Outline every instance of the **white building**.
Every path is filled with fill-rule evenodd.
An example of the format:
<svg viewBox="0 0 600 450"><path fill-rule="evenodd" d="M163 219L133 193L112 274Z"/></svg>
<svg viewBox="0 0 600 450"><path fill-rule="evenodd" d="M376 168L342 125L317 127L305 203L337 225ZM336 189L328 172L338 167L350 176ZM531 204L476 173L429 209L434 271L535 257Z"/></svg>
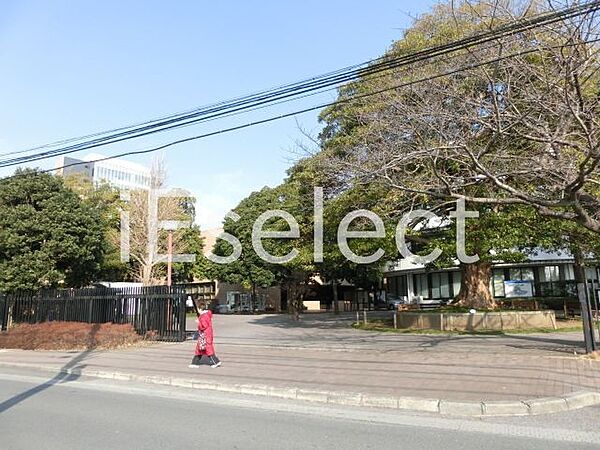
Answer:
<svg viewBox="0 0 600 450"><path fill-rule="evenodd" d="M121 190L150 189L151 169L139 164L121 159L101 160L107 157L99 154L91 154L79 159L64 156L59 159L57 166L60 167L59 174L63 175L82 174L89 177L94 184L98 185L103 183L107 183Z"/></svg>
<svg viewBox="0 0 600 450"><path fill-rule="evenodd" d="M546 252L540 250L528 255L527 260L517 263L509 263L497 262L492 265L491 293L497 299L508 299L516 297L555 298L572 297L576 295L575 277L572 256L568 251L558 252ZM453 298L458 294L461 284L461 274L458 264L442 269L429 269L423 265L416 263L411 257L388 264L383 276L384 286L388 296L392 298L402 298L409 302L426 300L435 301L446 301ZM600 296L600 265L595 261L586 266L586 277L592 298ZM515 291L515 286L520 286L521 290Z"/></svg>

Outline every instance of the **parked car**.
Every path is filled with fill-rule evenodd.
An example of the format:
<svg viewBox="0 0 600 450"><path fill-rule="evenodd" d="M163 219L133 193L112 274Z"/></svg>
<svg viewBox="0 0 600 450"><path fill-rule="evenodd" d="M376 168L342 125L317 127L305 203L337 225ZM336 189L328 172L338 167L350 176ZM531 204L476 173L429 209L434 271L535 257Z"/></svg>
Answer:
<svg viewBox="0 0 600 450"><path fill-rule="evenodd" d="M387 302L387 309L392 310L397 310L399 305L401 305L405 304L405 300L402 298L392 297L388 297Z"/></svg>
<svg viewBox="0 0 600 450"><path fill-rule="evenodd" d="M223 314L227 314L232 312L230 306L227 304L217 304L219 305L215 305L213 309L213 313Z"/></svg>

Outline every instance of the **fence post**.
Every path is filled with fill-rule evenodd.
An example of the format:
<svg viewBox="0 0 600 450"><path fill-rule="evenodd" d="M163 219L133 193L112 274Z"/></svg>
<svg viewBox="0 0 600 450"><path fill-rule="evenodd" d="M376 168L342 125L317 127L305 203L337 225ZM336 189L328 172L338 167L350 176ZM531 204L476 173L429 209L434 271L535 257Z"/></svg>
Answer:
<svg viewBox="0 0 600 450"><path fill-rule="evenodd" d="M2 322L1 331L6 331L8 327L8 305L9 301L7 296L6 295L2 295L2 300L3 304L1 309L2 315Z"/></svg>
<svg viewBox="0 0 600 450"><path fill-rule="evenodd" d="M186 296L184 290L179 296L179 338L180 342L185 341L186 337Z"/></svg>

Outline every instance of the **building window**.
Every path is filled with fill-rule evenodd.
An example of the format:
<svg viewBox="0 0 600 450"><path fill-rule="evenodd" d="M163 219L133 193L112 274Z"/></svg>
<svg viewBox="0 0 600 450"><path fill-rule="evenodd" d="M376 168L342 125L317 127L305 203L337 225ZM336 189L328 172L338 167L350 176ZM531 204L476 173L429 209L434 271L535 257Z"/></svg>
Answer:
<svg viewBox="0 0 600 450"><path fill-rule="evenodd" d="M586 273L586 277L588 281L592 281L597 282L598 280L598 276L597 272L596 267L588 267L585 269Z"/></svg>
<svg viewBox="0 0 600 450"><path fill-rule="evenodd" d="M463 275L459 272L453 272L452 275L453 290L453 294L455 297L459 294L461 286L461 275Z"/></svg>
<svg viewBox="0 0 600 450"><path fill-rule="evenodd" d="M545 279L547 282L556 281L560 281L559 268L558 266L545 266L544 269L544 273Z"/></svg>
<svg viewBox="0 0 600 450"><path fill-rule="evenodd" d="M509 271L510 280L529 281L533 281L534 277L533 268L511 268Z"/></svg>
<svg viewBox="0 0 600 450"><path fill-rule="evenodd" d="M414 291L416 296L419 296L425 299L429 299L429 292L428 287L427 274L414 274Z"/></svg>
<svg viewBox="0 0 600 450"><path fill-rule="evenodd" d="M448 277L448 273L444 272L439 273L435 273L431 274L431 298L435 299L444 298L450 298L450 290Z"/></svg>
<svg viewBox="0 0 600 450"><path fill-rule="evenodd" d="M494 297L505 297L505 289L504 284L505 278L503 269L494 269L493 274L492 284L493 292Z"/></svg>

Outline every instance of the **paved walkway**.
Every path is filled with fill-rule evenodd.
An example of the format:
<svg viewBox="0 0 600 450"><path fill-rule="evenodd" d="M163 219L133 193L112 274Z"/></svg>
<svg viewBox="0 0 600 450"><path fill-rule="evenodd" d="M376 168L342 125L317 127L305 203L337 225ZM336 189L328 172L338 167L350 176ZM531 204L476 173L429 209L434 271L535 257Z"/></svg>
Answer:
<svg viewBox="0 0 600 450"><path fill-rule="evenodd" d="M523 400L541 397L560 396L582 390L600 391L600 361L590 361L574 354L582 351L580 333L533 334L505 336L407 335L359 331L349 328L353 316L306 315L300 323L293 323L287 316L266 315L262 316L215 316L216 350L224 365L216 370L204 365L199 369L188 369L195 342L151 344L147 346L113 351L71 352L52 352L8 350L0 351L0 364L15 364L61 368L78 368L143 375L207 381L222 384L244 384L394 396L402 396L465 401Z"/></svg>

